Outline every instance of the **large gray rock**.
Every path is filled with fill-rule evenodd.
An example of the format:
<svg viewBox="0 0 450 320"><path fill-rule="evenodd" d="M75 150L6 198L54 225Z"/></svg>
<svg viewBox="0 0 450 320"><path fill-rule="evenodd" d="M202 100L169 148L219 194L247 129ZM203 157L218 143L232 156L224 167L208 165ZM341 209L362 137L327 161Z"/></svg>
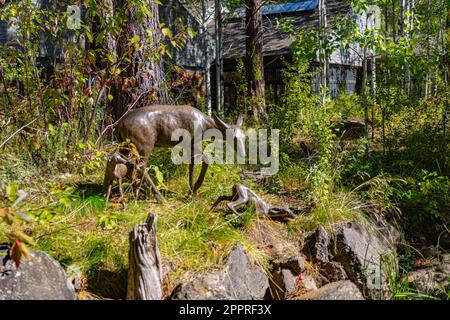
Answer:
<svg viewBox="0 0 450 320"><path fill-rule="evenodd" d="M397 272L397 266L395 256L395 243L398 238L394 230L390 225L386 226L372 220L370 224L364 225L358 222L354 222L339 225L330 233L320 226L317 231L308 237L302 250L318 267L320 275L316 281L319 286L334 282L348 279L356 284L365 296L375 298L386 297L389 292L388 275Z"/></svg>
<svg viewBox="0 0 450 320"><path fill-rule="evenodd" d="M368 228L357 222L353 222L341 226L337 229L330 245L330 251L333 256L333 260L341 264L350 280L352 280L361 290L365 295L374 298L383 297L389 292L388 275L396 273L398 268L395 257L395 247L391 240L383 237L381 233Z"/></svg>
<svg viewBox="0 0 450 320"><path fill-rule="evenodd" d="M407 279L411 286L419 292L425 294L435 296L445 296L445 292L448 292L450 289L450 254L446 254L442 256L442 261L435 265L434 266L414 271L408 274Z"/></svg>
<svg viewBox="0 0 450 320"><path fill-rule="evenodd" d="M67 279L65 271L57 261L44 252L38 251L31 251L31 257L22 261L18 269L12 260L4 259L0 266L0 300L76 300L75 291L71 282Z"/></svg>
<svg viewBox="0 0 450 320"><path fill-rule="evenodd" d="M364 299L359 289L351 281L345 280L347 281L341 281L328 284L320 288L321 289L311 291L293 299L297 300L364 300Z"/></svg>
<svg viewBox="0 0 450 320"><path fill-rule="evenodd" d="M222 269L214 270L204 275L198 276L190 282L179 285L172 294L171 299L176 300L209 300L213 299L230 300L235 300L239 299L246 300L259 300L263 299L269 286L268 276L261 267L252 262L241 244L237 244L233 248L228 256L226 266Z"/></svg>
<svg viewBox="0 0 450 320"><path fill-rule="evenodd" d="M319 226L314 233L309 236L306 240L302 251L318 266L319 276L317 279L317 285L322 286L328 283L344 280L347 280L348 278L342 265L333 261L333 257L330 251L331 238L329 233L321 226Z"/></svg>

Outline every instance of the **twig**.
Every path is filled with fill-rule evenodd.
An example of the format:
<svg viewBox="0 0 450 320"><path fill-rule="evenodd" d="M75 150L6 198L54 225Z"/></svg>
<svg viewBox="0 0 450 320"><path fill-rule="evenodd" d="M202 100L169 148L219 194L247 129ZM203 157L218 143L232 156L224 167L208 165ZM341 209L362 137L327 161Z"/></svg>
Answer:
<svg viewBox="0 0 450 320"><path fill-rule="evenodd" d="M101 133L95 144L98 145L99 142L107 130L115 126L127 113L133 109L133 108L143 95L151 91L149 90L142 92L138 97L128 109L119 119L112 124L109 125L105 127L105 128Z"/></svg>
<svg viewBox="0 0 450 320"><path fill-rule="evenodd" d="M92 220L86 222L75 224L73 224L63 228L56 230L53 231L45 234L40 235L40 236L34 238L34 240L38 240L42 238L59 232L69 229L74 228L72 227L83 226L89 224L93 222Z"/></svg>
<svg viewBox="0 0 450 320"><path fill-rule="evenodd" d="M36 121L39 118L36 118L29 123L23 126L15 132L9 137L0 145L0 149L11 139L17 134L24 129Z"/></svg>

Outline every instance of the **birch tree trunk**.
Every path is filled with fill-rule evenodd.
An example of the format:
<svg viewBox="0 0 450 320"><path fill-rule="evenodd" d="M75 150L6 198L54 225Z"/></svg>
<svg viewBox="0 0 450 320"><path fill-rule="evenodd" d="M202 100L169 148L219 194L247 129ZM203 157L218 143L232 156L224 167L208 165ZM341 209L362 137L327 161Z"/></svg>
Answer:
<svg viewBox="0 0 450 320"><path fill-rule="evenodd" d="M329 58L327 53L324 48L327 35L328 22L327 19L327 13L326 0L319 0L319 28L321 31L321 38L320 42L322 54L322 77L321 75L322 81L322 86L325 90L329 85Z"/></svg>
<svg viewBox="0 0 450 320"><path fill-rule="evenodd" d="M362 95L364 110L365 133L366 143L365 150L365 154L368 159L369 153L369 141L368 137L369 129L369 123L368 125L369 119L368 109L367 92L367 46L364 46L363 51L363 60L362 81Z"/></svg>
<svg viewBox="0 0 450 320"><path fill-rule="evenodd" d="M216 107L218 112L222 114L223 112L223 63L222 34L222 10L220 0L215 0L215 34L216 56L215 80L216 88Z"/></svg>
<svg viewBox="0 0 450 320"><path fill-rule="evenodd" d="M128 283L127 292L127 300L161 300L163 295L162 290L162 274L161 261L156 234L157 216L153 214L149 214L145 223L136 225L130 232L129 238L130 242L129 257Z"/></svg>
<svg viewBox="0 0 450 320"><path fill-rule="evenodd" d="M265 93L264 68L263 63L263 23L262 10L263 0L246 0L246 68L248 93L254 116L256 120L263 120L266 118Z"/></svg>

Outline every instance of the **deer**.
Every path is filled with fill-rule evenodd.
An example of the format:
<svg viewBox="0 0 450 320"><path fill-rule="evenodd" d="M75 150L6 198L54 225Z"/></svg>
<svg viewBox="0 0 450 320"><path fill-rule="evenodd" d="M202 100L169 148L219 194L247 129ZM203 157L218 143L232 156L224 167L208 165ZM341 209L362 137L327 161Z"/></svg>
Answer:
<svg viewBox="0 0 450 320"><path fill-rule="evenodd" d="M194 137L194 131L199 129L203 133L207 130L212 129L216 129L226 136L227 129L232 133L233 139L233 150L242 157L246 157L245 148L245 135L242 128L243 122L243 118L241 114L238 118L236 124L228 124L216 115L208 116L203 113L199 110L189 105L153 105L131 110L118 121L116 136L119 142L128 141L134 144L143 160L143 166L138 168L138 172L149 185L156 198L160 204L163 200L161 194L145 170L152 152L155 147L168 148L176 146L180 141L172 141L172 133L178 129L183 129L190 133L191 137ZM191 160L189 166L189 182L190 190L194 195L203 183L208 167L208 165L202 152L202 167L198 178L194 183L195 156L194 151L195 143L194 139L191 140Z"/></svg>
<svg viewBox="0 0 450 320"><path fill-rule="evenodd" d="M229 196L225 195L220 196L213 205L210 210L214 209L223 201L228 201L227 206L230 210L238 216L242 215L236 210L240 207L242 207L248 203L254 203L256 207L256 211L257 215L269 217L273 219L288 218L296 218L297 216L288 208L278 207L272 206L268 204L263 200L253 191L247 187L241 184L237 183L232 186L232 195Z"/></svg>
<svg viewBox="0 0 450 320"><path fill-rule="evenodd" d="M122 182L124 178L128 178L132 181L136 180L136 176L137 166L136 159L126 158L118 151L108 155L103 186L103 192L105 195L106 201L108 202L111 192L113 180L117 179L120 193L120 197L118 202L122 202L124 198L124 194L122 186Z"/></svg>

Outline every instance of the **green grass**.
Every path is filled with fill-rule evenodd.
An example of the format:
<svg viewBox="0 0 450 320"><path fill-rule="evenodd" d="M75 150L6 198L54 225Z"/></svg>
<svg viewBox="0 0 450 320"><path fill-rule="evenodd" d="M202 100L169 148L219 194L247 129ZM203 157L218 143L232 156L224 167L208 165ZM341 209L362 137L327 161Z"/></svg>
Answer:
<svg viewBox="0 0 450 320"><path fill-rule="evenodd" d="M267 268L267 254L258 246L253 229L258 219L254 214L254 208L250 207L244 212L242 220L218 210L213 212L209 210L211 205L220 194L231 193L231 186L239 180L238 172L240 168L228 166L211 166L207 174L207 178L198 195L192 197L188 195L187 171L185 167L178 167L165 182L171 194L166 197L167 203L159 205L152 198L142 193L138 200L132 192L127 193L127 207L111 202L106 205L100 194L99 185L102 179L101 170L89 176L42 176L38 179L15 182L18 189L28 190L29 197L20 204L20 210L28 213L35 221L27 226L29 234L35 239L37 248L47 252L61 262L64 267L80 269L87 282L87 289L98 296L121 298L125 295L129 231L135 224L143 222L150 212L158 214L157 235L164 265L169 271L168 277L169 281L165 283L167 293L179 282L184 280L194 272L203 272L211 268L220 267L232 246L237 242L241 242L255 261ZM12 203L4 197L1 206L8 206ZM282 224L274 222L267 222L276 226L284 228ZM289 241L289 239L280 237L280 241Z"/></svg>
<svg viewBox="0 0 450 320"><path fill-rule="evenodd" d="M17 208L36 220L26 226L28 232L36 241L36 248L43 250L57 259L68 270L80 270L86 283L85 290L99 297L124 298L126 291L129 231L135 224L144 222L150 212L158 215L157 235L165 272L167 276L164 283L165 293L169 294L177 284L190 279L194 273L201 273L213 268L221 267L232 246L240 241L254 261L266 269L274 246L297 255L299 239L305 232L313 230L320 224L330 228L333 223L357 218L358 211L353 208L355 204L353 198L347 194L334 194L315 209L288 223L275 222L255 216L255 206L248 206L240 218L226 212L224 205L213 212L209 209L219 195L230 194L232 185L240 181L238 173L242 168L238 166L222 165L211 165L203 185L196 196L189 195L187 166L174 167L167 157L167 153L158 153L154 162L164 174L164 183L169 191L164 204L157 204L148 192L141 192L138 199L130 185L125 184L127 207L112 202L106 203L100 192L104 169L98 168L88 175L52 173L46 167L41 171L33 169L27 179L21 179L24 171L29 169L26 161L16 161L17 167L1 172L3 190L8 185L17 184L17 189L25 189L30 195ZM251 185L269 204L284 204L277 195L267 193ZM11 205L11 201L4 197L0 201L0 207ZM295 191L301 199L305 189L301 188ZM117 188L115 184L113 196L117 196ZM200 169L198 165L197 176Z"/></svg>

